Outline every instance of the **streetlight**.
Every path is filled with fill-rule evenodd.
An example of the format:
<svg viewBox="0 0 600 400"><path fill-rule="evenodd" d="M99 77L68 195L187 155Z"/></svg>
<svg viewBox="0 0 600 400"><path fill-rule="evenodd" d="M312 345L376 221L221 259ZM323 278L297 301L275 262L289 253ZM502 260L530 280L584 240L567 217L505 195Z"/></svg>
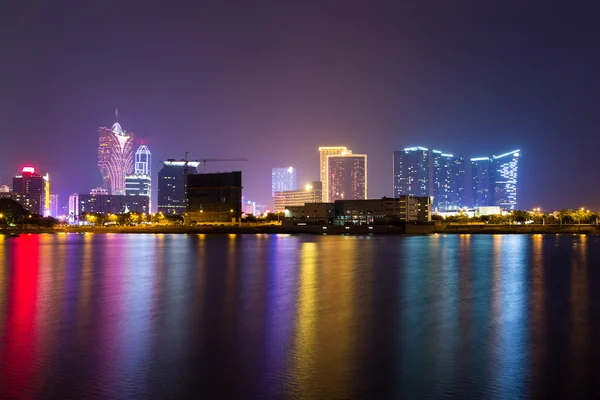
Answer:
<svg viewBox="0 0 600 400"><path fill-rule="evenodd" d="M0 213L0 219L4 218L4 217L3 213Z"/></svg>

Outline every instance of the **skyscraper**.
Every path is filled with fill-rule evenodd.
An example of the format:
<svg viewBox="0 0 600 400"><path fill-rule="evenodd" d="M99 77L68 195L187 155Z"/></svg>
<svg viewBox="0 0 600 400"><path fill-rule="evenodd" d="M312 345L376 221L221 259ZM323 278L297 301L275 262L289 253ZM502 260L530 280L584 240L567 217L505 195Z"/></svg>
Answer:
<svg viewBox="0 0 600 400"><path fill-rule="evenodd" d="M152 193L151 186L151 153L146 145L141 145L135 153L134 174L127 174L125 180L125 189L127 195L135 195L148 197L148 203L151 210L151 199Z"/></svg>
<svg viewBox="0 0 600 400"><path fill-rule="evenodd" d="M473 158L471 160L473 185L473 207L492 206L497 206L504 210L508 211L517 209L518 205L518 166L520 155L520 150L515 150L498 156Z"/></svg>
<svg viewBox="0 0 600 400"><path fill-rule="evenodd" d="M119 195L125 194L125 178L127 174L131 174L133 170L133 134L123 131L118 121L118 110L115 111L116 122L112 125L111 130L105 127L99 128L98 164L103 180L103 187L108 190L110 194Z"/></svg>
<svg viewBox="0 0 600 400"><path fill-rule="evenodd" d="M472 181L473 195L473 207L477 208L480 207L485 207L494 205L494 193L492 181L492 159L488 157L479 157L477 158L471 158Z"/></svg>
<svg viewBox="0 0 600 400"><path fill-rule="evenodd" d="M493 156L494 164L494 169L493 171L495 204L504 210L517 210L518 202L517 192L518 188L518 164L520 156L520 150L515 150L498 156Z"/></svg>
<svg viewBox="0 0 600 400"><path fill-rule="evenodd" d="M426 148L422 147L410 147L403 150L394 152L393 163L394 186L393 189L394 197L398 198L403 195L428 196L432 195L430 151Z"/></svg>
<svg viewBox="0 0 600 400"><path fill-rule="evenodd" d="M287 168L272 168L272 197L274 196L276 191L277 192L295 190L297 189L297 178L296 169L291 166Z"/></svg>
<svg viewBox="0 0 600 400"><path fill-rule="evenodd" d="M196 174L200 162L184 161L185 160L177 161L173 159L161 162L162 167L158 174L158 211L168 215L179 214L183 214L186 210L186 182L188 174Z"/></svg>
<svg viewBox="0 0 600 400"><path fill-rule="evenodd" d="M344 153L336 155L327 155L327 165L328 175L327 179L328 185L328 202L333 202L337 200L367 199L367 156L364 154L358 154Z"/></svg>
<svg viewBox="0 0 600 400"><path fill-rule="evenodd" d="M39 195L40 197L37 203L39 204L39 208L29 211L45 216L50 216L50 189L49 174L42 176L35 172L35 168L30 166L24 166L21 170L21 175L18 175L13 178L13 193L18 194L24 194Z"/></svg>
<svg viewBox="0 0 600 400"><path fill-rule="evenodd" d="M432 171L433 175L432 184L433 188L432 193L434 200L435 208L441 211L450 211L459 209L465 206L465 174L464 159L455 157L451 154L447 154L437 150L432 150L431 155Z"/></svg>
<svg viewBox="0 0 600 400"><path fill-rule="evenodd" d="M353 152L345 147L340 146L338 147L319 147L320 159L320 179L322 183L323 191L322 196L324 202L329 202L328 187L328 175L329 177L327 157L329 155L350 154Z"/></svg>

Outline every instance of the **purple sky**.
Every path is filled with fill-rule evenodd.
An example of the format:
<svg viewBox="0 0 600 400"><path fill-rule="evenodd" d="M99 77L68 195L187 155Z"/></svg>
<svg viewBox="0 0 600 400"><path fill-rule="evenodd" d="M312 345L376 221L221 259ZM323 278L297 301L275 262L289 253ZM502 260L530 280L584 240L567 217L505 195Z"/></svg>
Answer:
<svg viewBox="0 0 600 400"><path fill-rule="evenodd" d="M69 192L86 192L102 183L97 166L97 128L113 124L115 107L119 109L121 126L145 141L153 153L155 180L160 159L183 157L188 150L191 158L246 157L250 162L209 164L206 171L243 170L245 198L270 204L270 171L272 167L296 166L300 184L318 178L318 145L342 145L369 156L369 197L392 194L392 151L415 145L433 147L464 157L485 156L522 148L520 206L552 209L584 206L596 209L600 207L599 173L596 167L600 126L600 56L597 39L600 35L595 12L584 4L512 1L279 1L106 1L1 2L0 9L0 177L7 184L22 164L29 163L50 174L53 187L65 203Z"/></svg>

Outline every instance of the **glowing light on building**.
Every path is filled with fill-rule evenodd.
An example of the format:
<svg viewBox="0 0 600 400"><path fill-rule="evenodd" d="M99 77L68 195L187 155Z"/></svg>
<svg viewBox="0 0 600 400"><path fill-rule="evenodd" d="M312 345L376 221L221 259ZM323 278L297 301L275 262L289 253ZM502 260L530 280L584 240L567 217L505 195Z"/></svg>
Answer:
<svg viewBox="0 0 600 400"><path fill-rule="evenodd" d="M323 194L323 201L329 202L328 183L329 172L328 167L327 157L330 155L343 155L352 154L352 151L348 149L344 146L338 146L336 147L320 147L318 148L320 156L320 181L322 182Z"/></svg>
<svg viewBox="0 0 600 400"><path fill-rule="evenodd" d="M110 194L120 195L125 193L125 177L133 171L134 164L133 159L133 134L124 131L118 122L118 109L115 114L117 120L110 129L103 127L99 129L98 165L103 179L103 187L108 190Z"/></svg>
<svg viewBox="0 0 600 400"><path fill-rule="evenodd" d="M345 153L347 154L327 155L328 173L327 182L328 180L328 202L333 202L337 200L359 200L367 198L367 154L359 154Z"/></svg>
<svg viewBox="0 0 600 400"><path fill-rule="evenodd" d="M35 174L35 168L30 166L23 166L21 170L22 173L26 173Z"/></svg>
<svg viewBox="0 0 600 400"><path fill-rule="evenodd" d="M276 192L284 191L297 190L297 178L296 169L291 166L287 168L272 168L272 196L274 196Z"/></svg>

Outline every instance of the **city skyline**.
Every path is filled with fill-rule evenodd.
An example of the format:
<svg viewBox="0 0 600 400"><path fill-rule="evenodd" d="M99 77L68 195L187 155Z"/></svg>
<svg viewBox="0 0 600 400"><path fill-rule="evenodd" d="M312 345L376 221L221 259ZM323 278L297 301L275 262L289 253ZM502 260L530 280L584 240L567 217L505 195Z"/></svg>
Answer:
<svg viewBox="0 0 600 400"><path fill-rule="evenodd" d="M185 11L177 7L165 8L133 0L116 8L109 0L91 7L67 0L62 6L9 3L0 15L0 37L7 38L0 72L7 78L0 115L0 175L5 186L23 163L37 165L52 176L52 186L63 202L72 192L83 193L103 183L93 160L97 158L96 129L112 121L115 107L122 111L123 126L143 139L153 152L152 169L157 172L160 160L185 157L247 157L250 161L243 165L246 197L264 205L270 203L270 169L278 165L292 165L302 173L302 183L319 179L319 167L312 155L316 146L339 145L370 155L369 197L392 196L391 152L413 142L429 148L450 149L456 155L488 155L496 149L520 148L527 154L519 168L521 172L520 208L600 208L600 189L588 183L598 181L598 172L592 168L585 178L577 174L595 154L599 124L596 73L600 65L595 49L593 15L577 8L548 5L543 14L535 4L474 2L405 5L397 2L377 1L369 7L353 7L335 0L326 4L283 2L255 5L241 4L236 14L225 4L196 5ZM577 143L578 153L562 151L567 136ZM207 172L236 169L236 164L208 165ZM562 191L555 191L555 181L562 181ZM561 169L553 165L555 159L563 160ZM164 39L177 36L176 46ZM36 145L22 146L25 139Z"/></svg>

